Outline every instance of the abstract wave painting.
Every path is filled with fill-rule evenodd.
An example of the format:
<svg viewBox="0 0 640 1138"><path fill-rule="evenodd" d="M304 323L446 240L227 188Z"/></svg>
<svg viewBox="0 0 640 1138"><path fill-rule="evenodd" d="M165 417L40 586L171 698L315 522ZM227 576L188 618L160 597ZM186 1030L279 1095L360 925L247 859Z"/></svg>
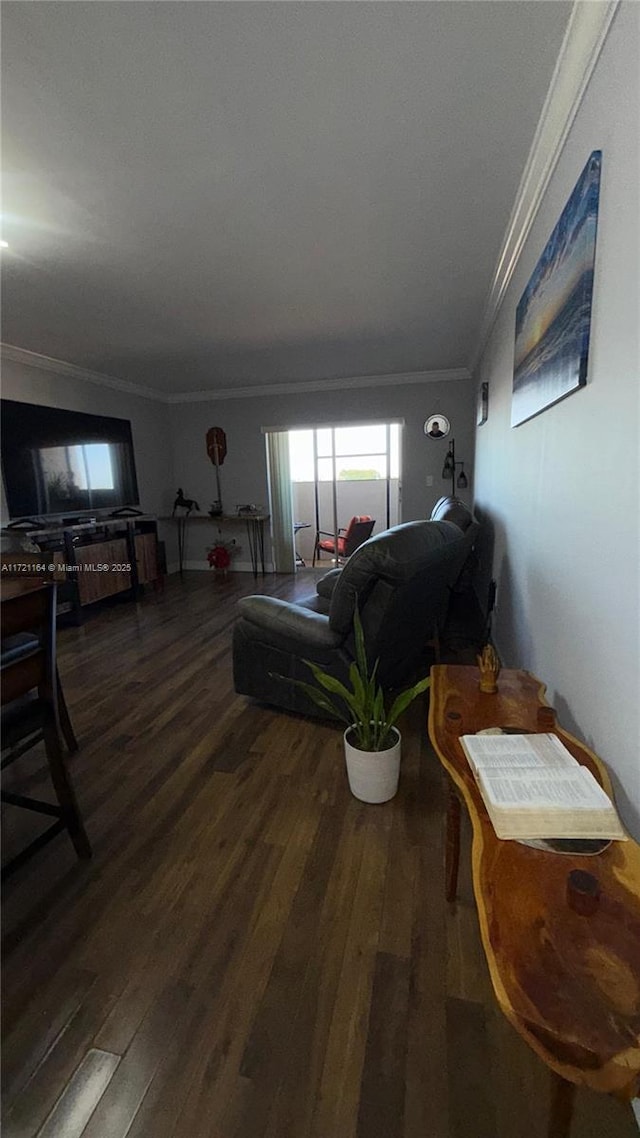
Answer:
<svg viewBox="0 0 640 1138"><path fill-rule="evenodd" d="M595 250L602 151L593 151L551 235L517 307L511 425L515 427L586 384L594 272Z"/></svg>

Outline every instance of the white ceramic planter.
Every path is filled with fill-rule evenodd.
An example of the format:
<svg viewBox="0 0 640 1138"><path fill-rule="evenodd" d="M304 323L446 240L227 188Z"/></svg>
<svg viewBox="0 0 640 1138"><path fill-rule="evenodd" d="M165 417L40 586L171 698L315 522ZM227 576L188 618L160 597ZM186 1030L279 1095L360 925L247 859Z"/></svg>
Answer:
<svg viewBox="0 0 640 1138"><path fill-rule="evenodd" d="M345 755L349 785L352 793L359 800L370 803L383 803L393 798L397 791L399 776L401 752L401 735L396 727L391 729L396 738L395 745L383 751L367 752L359 750L347 740L352 729L348 728L344 734Z"/></svg>

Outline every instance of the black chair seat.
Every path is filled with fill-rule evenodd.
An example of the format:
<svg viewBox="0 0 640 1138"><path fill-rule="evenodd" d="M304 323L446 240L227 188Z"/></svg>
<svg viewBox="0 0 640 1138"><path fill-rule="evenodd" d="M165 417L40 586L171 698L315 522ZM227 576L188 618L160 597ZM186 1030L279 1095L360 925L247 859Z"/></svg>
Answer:
<svg viewBox="0 0 640 1138"><path fill-rule="evenodd" d="M37 650L39 643L38 638L29 633L20 633L4 638L1 643L1 666L3 667L15 660L20 659Z"/></svg>
<svg viewBox="0 0 640 1138"><path fill-rule="evenodd" d="M3 668L16 661L24 659L39 649L39 639L31 633L24 632L5 637L1 641L0 666ZM59 720L62 733L70 753L77 751L78 747L66 704L58 673L56 668L57 697Z"/></svg>
<svg viewBox="0 0 640 1138"><path fill-rule="evenodd" d="M35 732L42 732L44 722L43 707L35 692L31 692L3 708L1 718L2 744L2 755L12 750L26 737ZM3 759L3 766L8 765Z"/></svg>

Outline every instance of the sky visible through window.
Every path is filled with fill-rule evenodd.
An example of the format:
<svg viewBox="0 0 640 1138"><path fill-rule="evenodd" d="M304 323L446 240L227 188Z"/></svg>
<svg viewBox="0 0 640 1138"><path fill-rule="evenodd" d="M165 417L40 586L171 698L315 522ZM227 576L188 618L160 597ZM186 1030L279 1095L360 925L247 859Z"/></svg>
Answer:
<svg viewBox="0 0 640 1138"><path fill-rule="evenodd" d="M315 430L318 461L318 481L332 481L334 468L333 446L335 441L335 459L338 481L360 478L386 479L388 467L391 479L399 477L399 442L400 428L398 424L390 424L390 455L386 450L386 423L361 426L330 428L319 428ZM293 482L314 482L314 429L289 431L291 478Z"/></svg>
<svg viewBox="0 0 640 1138"><path fill-rule="evenodd" d="M102 443L93 443L59 447L43 448L40 452L40 459L44 473L48 482L55 479L62 480L72 485L78 490L111 490L115 487L110 449L110 444Z"/></svg>

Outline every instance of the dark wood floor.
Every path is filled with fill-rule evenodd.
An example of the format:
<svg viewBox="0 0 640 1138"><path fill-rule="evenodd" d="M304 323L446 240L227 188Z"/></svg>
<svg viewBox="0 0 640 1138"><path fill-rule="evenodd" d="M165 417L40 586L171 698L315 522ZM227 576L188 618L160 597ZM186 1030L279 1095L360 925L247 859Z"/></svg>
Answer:
<svg viewBox="0 0 640 1138"><path fill-rule="evenodd" d="M4 892L4 1138L324 1138L544 1138L548 1072L496 1011L482 952L469 880L468 832L464 836L461 899L449 908L443 900L443 777L426 737L426 707L414 705L403 723L404 755L399 795L385 806L364 806L350 796L343 767L340 730L249 703L233 693L229 651L235 600L255 588L251 576L239 575L224 582L203 573L170 579L164 593L134 606L117 606L60 635L60 667L81 749L71 764L94 851L92 863L78 863L64 834L12 877ZM630 1109L603 1097L580 1090L572 1138L638 1138ZM283 597L310 591L302 574L295 582L267 577L265 589ZM19 764L35 789L42 778L42 754L35 750ZM12 846L12 820L6 819L6 840Z"/></svg>

